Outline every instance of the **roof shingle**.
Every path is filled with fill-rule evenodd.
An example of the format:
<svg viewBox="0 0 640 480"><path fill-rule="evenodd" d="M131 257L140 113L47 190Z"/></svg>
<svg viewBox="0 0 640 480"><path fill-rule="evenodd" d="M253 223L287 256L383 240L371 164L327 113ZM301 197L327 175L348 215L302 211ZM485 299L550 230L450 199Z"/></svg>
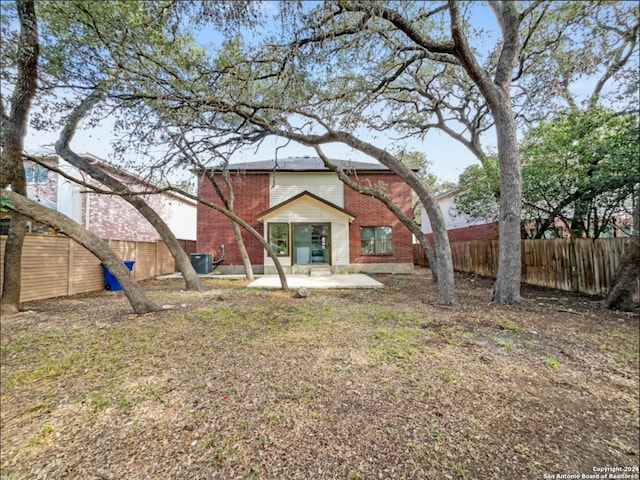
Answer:
<svg viewBox="0 0 640 480"><path fill-rule="evenodd" d="M228 167L229 171L290 171L294 172L315 171L329 171L319 157L291 157L275 160L276 159L260 161L244 162L229 164ZM389 171L387 167L379 163L360 162L349 160L345 160L331 159L331 162L340 167L346 171Z"/></svg>

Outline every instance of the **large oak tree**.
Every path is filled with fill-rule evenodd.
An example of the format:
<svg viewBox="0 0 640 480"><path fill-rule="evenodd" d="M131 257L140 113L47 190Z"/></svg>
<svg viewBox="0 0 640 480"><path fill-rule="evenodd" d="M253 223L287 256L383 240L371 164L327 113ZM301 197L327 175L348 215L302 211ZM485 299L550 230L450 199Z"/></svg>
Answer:
<svg viewBox="0 0 640 480"><path fill-rule="evenodd" d="M511 83L520 50L520 28L538 4L520 10L511 2L489 2L501 31L495 50L485 65L469 39L468 4L455 1L443 3L419 2L328 2L295 21L292 42L265 48L279 74L269 95L251 86L240 92L250 96L260 92L259 102L254 98L247 102L248 110L260 110L271 126L281 124L279 134L306 144L340 142L374 157L404 178L418 194L423 202L434 230L439 282L451 280L446 288L453 289L450 249L442 215L427 185L388 152L360 139L353 132L363 127L374 128L377 118L383 118L393 110L389 103L382 101L390 86L403 82L413 91L430 92L432 79L449 66L456 68L456 73L464 76L486 105L495 127L501 177L500 239L501 243L498 274L492 298L496 303L511 303L520 300L520 242L521 178L515 118L512 107ZM265 77L257 58L257 81ZM236 78L242 78L248 68L243 65L236 73ZM306 133L290 120L297 118L306 128Z"/></svg>
<svg viewBox="0 0 640 480"><path fill-rule="evenodd" d="M33 0L17 0L16 6L20 28L15 53L15 68L17 72L8 114L5 109L5 98L0 98L2 133L1 131L2 150L0 164L0 187L5 188L10 185L15 193L26 196L26 183L24 170L22 164L22 153L31 104L36 92L37 82L37 68L39 49L37 22ZM3 313L16 313L19 306L21 278L21 255L26 229L26 218L18 212L13 212L10 229L5 249L3 286L1 304Z"/></svg>
<svg viewBox="0 0 640 480"><path fill-rule="evenodd" d="M487 2L497 21L498 30L488 30L477 21L486 6L475 2L378 2L343 1L325 3L293 24L295 41L289 44L280 67L291 95L279 95L296 108L280 108L281 112L297 114L307 121L314 118L323 128L328 123L334 130L353 131L363 127L379 131L396 130L408 137L424 135L437 128L463 144L483 163L489 156L482 141L493 129L498 156L500 244L499 270L493 294L494 302L509 303L519 299L520 264L521 169L516 134L518 118L526 124L552 112L564 102L577 104L571 88L577 83L596 76L595 87L587 103L590 107L605 99L621 102L637 98L637 60L638 6L624 2ZM280 104L270 97L267 107L277 111ZM624 86L611 92L606 86L617 82ZM272 46L274 52L284 51Z"/></svg>

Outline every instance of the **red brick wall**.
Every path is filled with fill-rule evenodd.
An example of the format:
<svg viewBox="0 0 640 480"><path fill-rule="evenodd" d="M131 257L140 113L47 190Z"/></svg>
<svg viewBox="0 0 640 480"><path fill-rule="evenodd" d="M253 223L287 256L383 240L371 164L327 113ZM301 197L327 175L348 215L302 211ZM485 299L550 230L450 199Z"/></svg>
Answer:
<svg viewBox="0 0 640 480"><path fill-rule="evenodd" d="M344 191L344 208L354 214L356 218L350 225L349 229L350 243L349 247L351 263L413 263L411 231L404 227L391 211L380 201L372 197L363 195L345 186ZM411 188L393 173L380 173L362 174L352 177L362 185L380 187L385 191L407 216L411 217L412 213ZM368 227L371 226L392 226L393 254L360 254L360 227Z"/></svg>
<svg viewBox="0 0 640 480"><path fill-rule="evenodd" d="M205 205L199 203L197 213L197 253L216 253L220 245L225 245L225 259L222 265L242 265L242 261L233 233L232 222L224 215ZM264 225L256 220L256 216L269 208L269 173L248 174L238 173L232 175L232 181L235 199L234 210L239 217L247 222L262 235ZM260 265L264 263L264 248L257 239L241 227L242 237L253 265ZM223 205L208 179L202 177L199 182L199 196L219 205ZM218 177L218 184L226 195L228 190L222 179Z"/></svg>
<svg viewBox="0 0 640 480"><path fill-rule="evenodd" d="M187 255L189 255L192 253L197 253L197 248L196 241L192 240L178 239L178 241L181 246Z"/></svg>
<svg viewBox="0 0 640 480"><path fill-rule="evenodd" d="M152 225L139 213L137 209L123 199L116 195L110 195L91 193L83 187L83 221L88 230L101 238L119 240L152 242L158 240L160 236ZM162 194L142 196L146 203L162 217L166 220L169 214L168 197ZM134 190L144 188L132 181L127 177L112 173L111 175ZM104 190L109 189L92 179L88 182ZM88 209L89 218L85 217ZM87 210L87 200L90 204Z"/></svg>
<svg viewBox="0 0 640 480"><path fill-rule="evenodd" d="M497 221L489 224L478 225L449 230L448 235L450 242L480 240L499 240L499 230ZM433 244L433 236L431 233L426 235L427 239Z"/></svg>

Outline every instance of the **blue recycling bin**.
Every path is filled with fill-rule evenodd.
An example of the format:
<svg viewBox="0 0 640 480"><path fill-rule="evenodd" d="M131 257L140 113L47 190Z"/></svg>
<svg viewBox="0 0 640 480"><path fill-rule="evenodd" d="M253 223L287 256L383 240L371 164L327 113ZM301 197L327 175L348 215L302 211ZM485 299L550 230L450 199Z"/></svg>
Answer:
<svg viewBox="0 0 640 480"><path fill-rule="evenodd" d="M114 291L123 290L117 279L108 269L103 263L102 265L104 273L105 285L105 289ZM135 261L133 260L124 260L123 262L131 272Z"/></svg>

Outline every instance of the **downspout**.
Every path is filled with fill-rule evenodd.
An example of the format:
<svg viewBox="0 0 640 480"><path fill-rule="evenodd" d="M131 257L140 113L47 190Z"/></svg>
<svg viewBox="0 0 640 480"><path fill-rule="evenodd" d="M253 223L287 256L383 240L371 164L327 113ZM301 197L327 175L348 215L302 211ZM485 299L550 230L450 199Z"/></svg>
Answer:
<svg viewBox="0 0 640 480"><path fill-rule="evenodd" d="M84 224L84 228L89 232L90 224L90 204L91 192L87 188L85 195L85 203L84 208L85 206ZM73 168L78 172L82 178L83 182L87 183L87 177L85 173L80 170Z"/></svg>

